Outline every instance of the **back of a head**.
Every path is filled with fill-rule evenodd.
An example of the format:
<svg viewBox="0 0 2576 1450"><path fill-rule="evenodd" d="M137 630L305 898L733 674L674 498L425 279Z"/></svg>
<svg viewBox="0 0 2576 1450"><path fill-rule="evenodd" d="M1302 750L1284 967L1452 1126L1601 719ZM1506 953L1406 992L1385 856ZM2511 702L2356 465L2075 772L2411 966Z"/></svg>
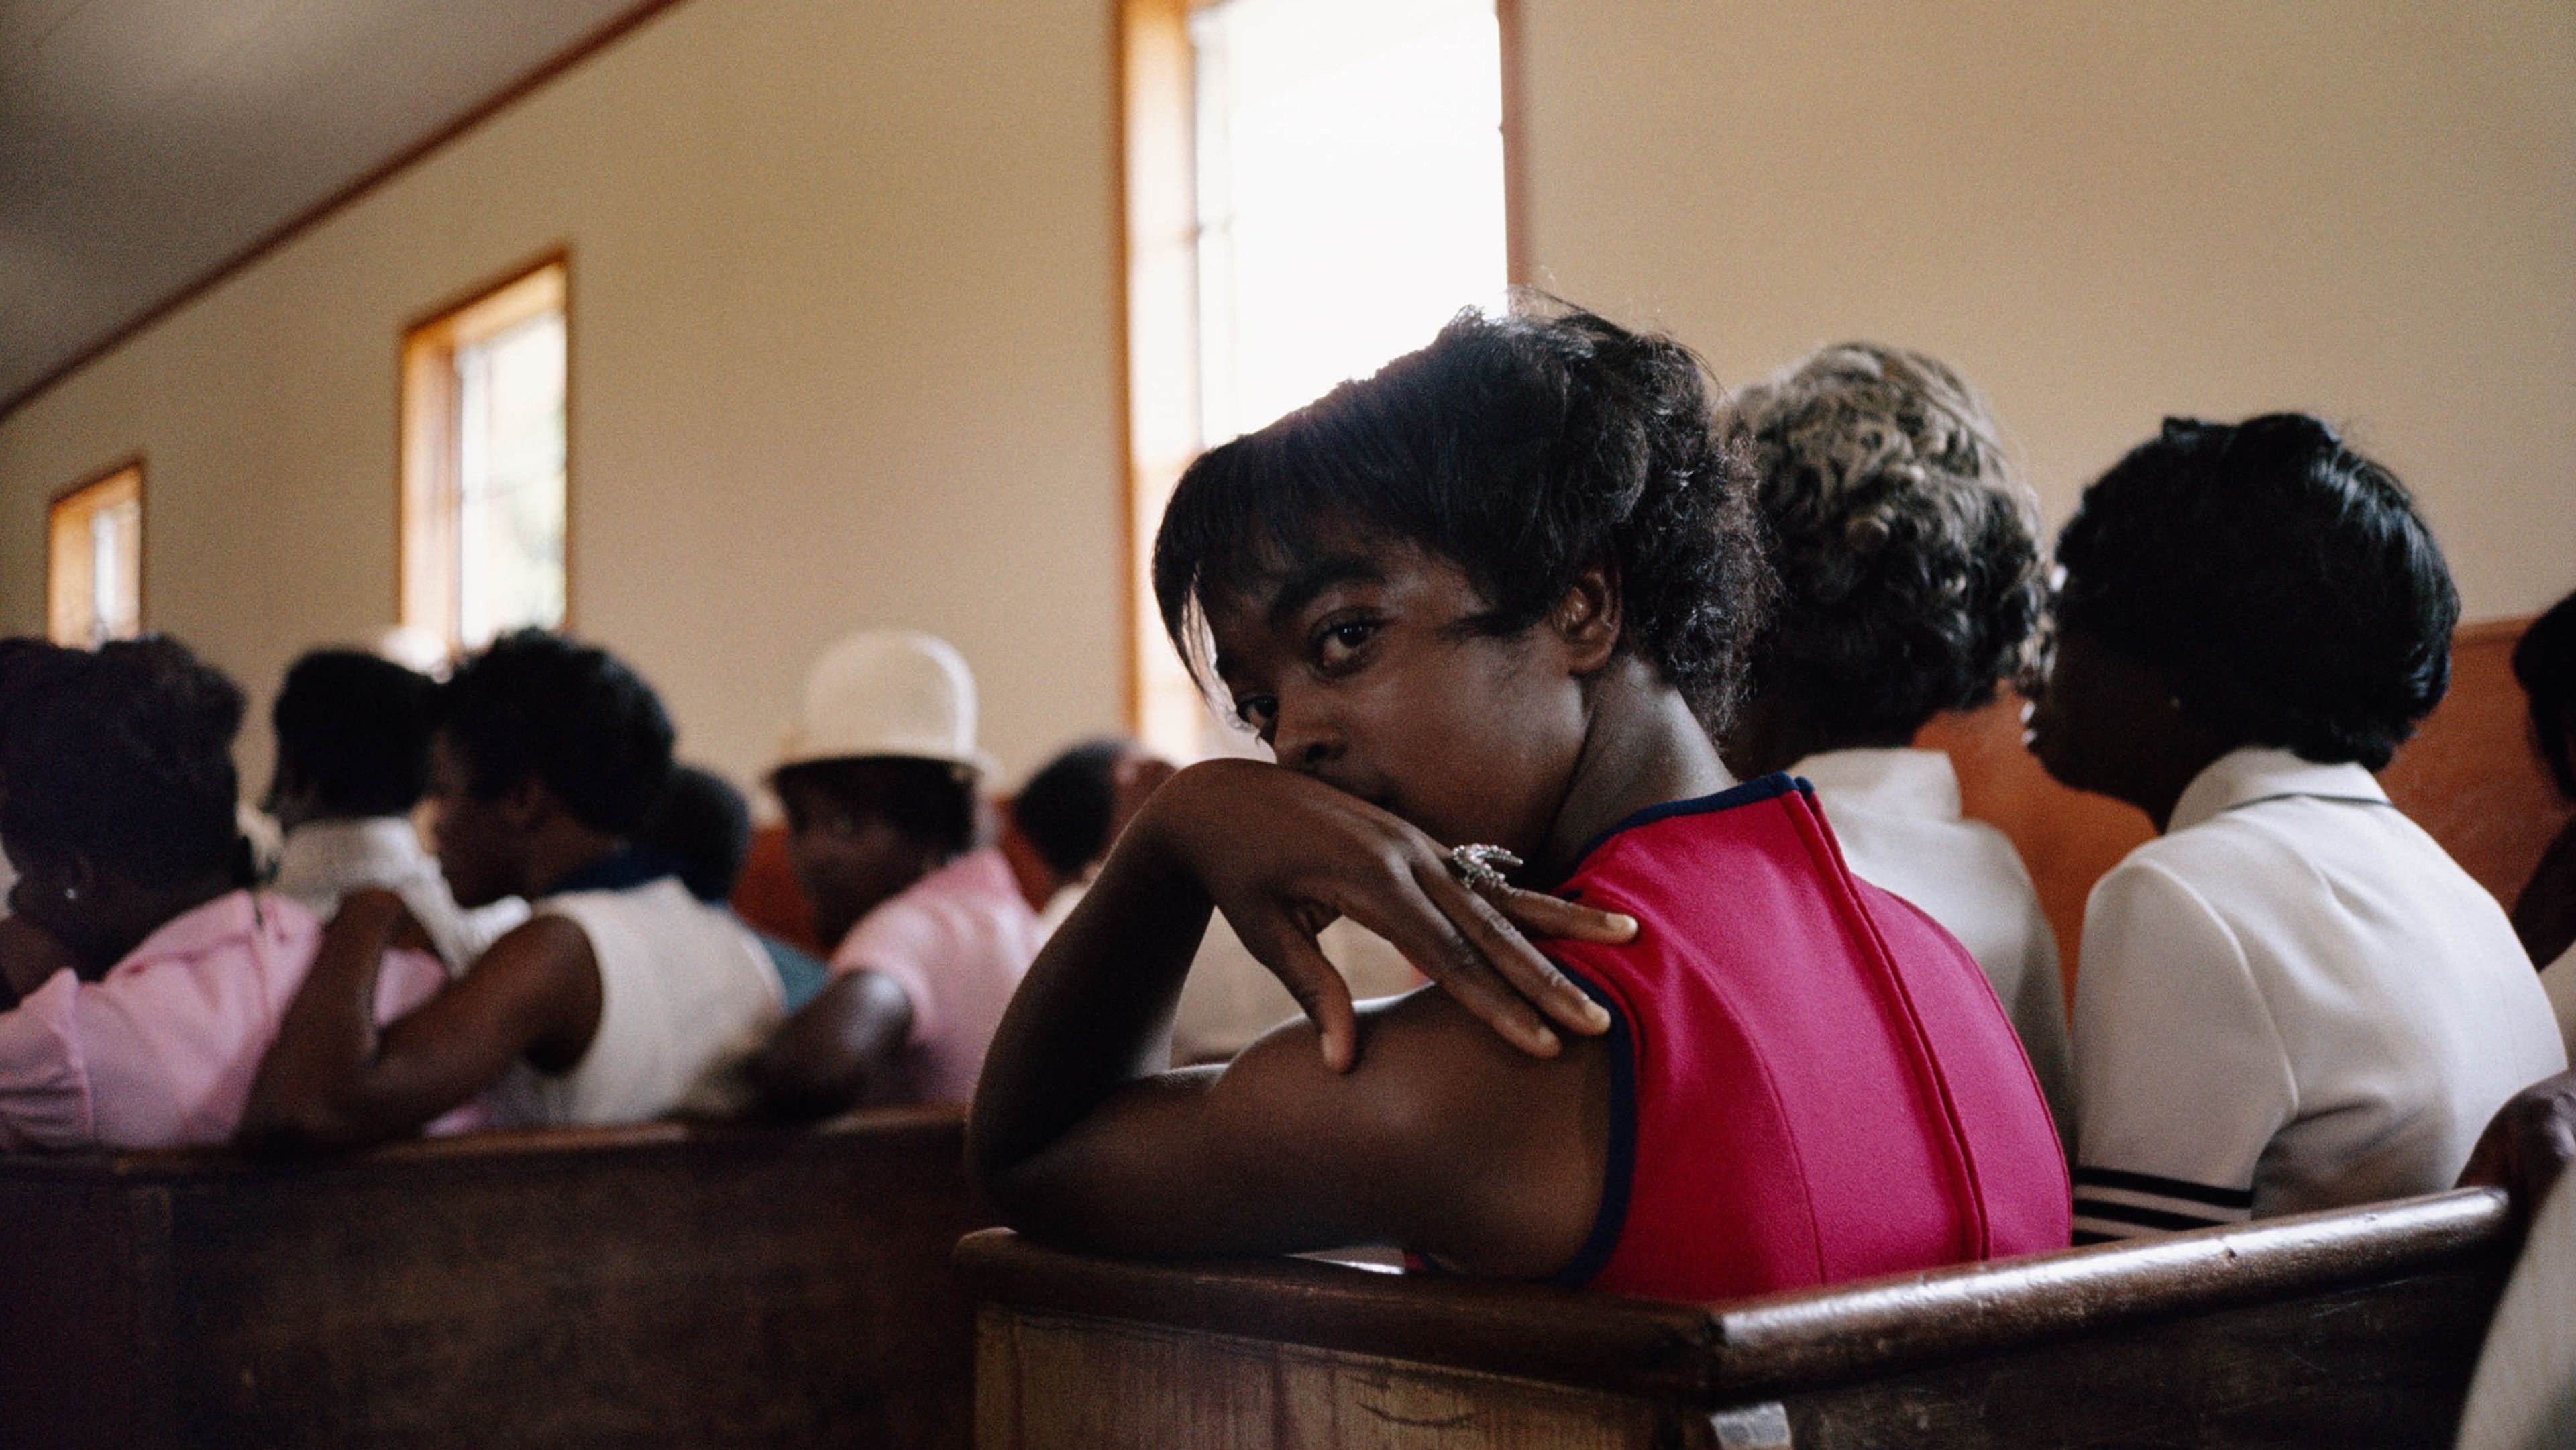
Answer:
<svg viewBox="0 0 2576 1450"><path fill-rule="evenodd" d="M744 796L719 774L686 764L675 766L660 809L637 843L669 858L679 867L679 879L692 895L704 902L721 903L730 897L748 858L752 830L748 804Z"/></svg>
<svg viewBox="0 0 2576 1450"><path fill-rule="evenodd" d="M25 636L0 637L0 744L4 744L10 718L25 712L42 693L44 678L61 660L79 653L42 639Z"/></svg>
<svg viewBox="0 0 2576 1450"><path fill-rule="evenodd" d="M1770 380L1739 389L1718 408L1719 435L1751 463L1782 604L1751 651L1751 689L1786 693L1827 730L1856 737L1909 735L1941 710L1981 706L2020 664L2041 616L2045 595L2035 499L2012 469L1984 403L1958 374L1927 355L1865 342L1828 347Z"/></svg>
<svg viewBox="0 0 2576 1450"><path fill-rule="evenodd" d="M2562 796L2576 800L2576 740L2576 595L2569 595L2539 617L2516 643L2511 663L2517 681L2526 693L2533 730Z"/></svg>
<svg viewBox="0 0 2576 1450"><path fill-rule="evenodd" d="M1067 877L1078 876L1108 851L1115 814L1118 766L1135 748L1131 742L1116 738L1090 740L1062 752L1033 776L1010 802L1011 819L1053 870Z"/></svg>
<svg viewBox="0 0 2576 1450"><path fill-rule="evenodd" d="M659 807L672 773L673 727L656 693L640 676L608 652L543 631L528 629L508 633L462 663L440 694L438 724L466 768L470 788L478 797L495 797L532 778L542 783L575 821L606 834L631 837L641 830Z"/></svg>
<svg viewBox="0 0 2576 1450"><path fill-rule="evenodd" d="M2289 749L2312 761L2381 767L2446 692L2459 600L2439 548L2401 484L2385 468L2346 446L2330 426L2305 414L2273 414L2230 425L2173 418L2087 490L2058 541L2057 558L2067 576L2058 602L2059 620L2169 674L2182 707L2220 734L2245 743Z"/></svg>
<svg viewBox="0 0 2576 1450"><path fill-rule="evenodd" d="M177 885L238 866L237 779L230 747L243 719L244 699L232 682L173 639L150 637L106 644L94 652L64 650L44 661L40 688L14 710L0 749L0 773L9 784L0 801L0 829L15 849L60 862L84 855L99 869L148 887Z"/></svg>
<svg viewBox="0 0 2576 1450"><path fill-rule="evenodd" d="M289 670L272 711L280 775L311 794L321 814L342 817L390 816L408 812L425 794L437 686L430 678L374 654L351 650L318 650L301 657Z"/></svg>
<svg viewBox="0 0 2576 1450"><path fill-rule="evenodd" d="M1190 635L1202 596L1316 560L1350 529L1388 535L1451 561L1492 606L1483 626L1499 636L1525 632L1558 605L1586 568L1606 566L1620 592L1624 647L1650 662L1713 728L1729 714L1741 682L1743 653L1772 595L1744 471L1713 439L1706 374L1690 351L1668 338L1631 332L1589 313L1523 294L1506 315L1462 312L1428 345L1254 433L1212 449L1189 468L1167 507L1154 549L1153 582L1164 624L1194 669L1206 664Z"/></svg>

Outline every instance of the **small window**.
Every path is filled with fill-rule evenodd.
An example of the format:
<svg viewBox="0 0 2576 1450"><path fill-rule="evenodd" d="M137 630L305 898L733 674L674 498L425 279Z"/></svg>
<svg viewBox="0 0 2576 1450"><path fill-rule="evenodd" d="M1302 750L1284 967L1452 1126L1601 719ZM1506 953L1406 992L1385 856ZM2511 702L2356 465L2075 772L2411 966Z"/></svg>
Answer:
<svg viewBox="0 0 2576 1450"><path fill-rule="evenodd" d="M142 501L143 468L135 462L59 497L50 508L48 560L49 637L58 644L91 648L108 640L134 637L141 631Z"/></svg>
<svg viewBox="0 0 2576 1450"><path fill-rule="evenodd" d="M402 623L458 649L476 648L513 627L560 627L566 612L568 273L557 258L409 331L403 354Z"/></svg>
<svg viewBox="0 0 2576 1450"><path fill-rule="evenodd" d="M1217 725L1163 634L1150 595L1146 555L1172 485L1198 450L1253 429L1424 342L1461 307L1499 303L1509 280L1502 25L1495 0L1126 0L1124 10L1131 517L1133 532L1133 712L1142 738L1183 758L1243 745Z"/></svg>

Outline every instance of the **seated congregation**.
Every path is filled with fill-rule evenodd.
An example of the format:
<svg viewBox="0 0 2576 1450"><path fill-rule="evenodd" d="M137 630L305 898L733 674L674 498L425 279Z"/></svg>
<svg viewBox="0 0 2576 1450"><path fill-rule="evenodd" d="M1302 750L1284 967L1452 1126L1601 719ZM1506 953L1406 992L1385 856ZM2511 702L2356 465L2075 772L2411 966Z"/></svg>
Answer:
<svg viewBox="0 0 2576 1450"><path fill-rule="evenodd" d="M2437 544L2398 480L2313 417L2169 422L2091 485L2052 547L1976 390L1934 358L1871 344L1827 348L1772 379L1714 396L1695 356L1575 309L1526 300L1454 321L1426 347L1194 462L1161 521L1152 585L1173 644L1267 755L1173 767L1118 739L1081 742L998 799L965 659L928 634L863 631L815 662L767 784L810 922L750 924L729 907L752 837L748 802L720 777L675 762L676 728L654 688L606 649L534 630L502 636L436 681L360 651L317 650L290 669L275 704L277 861L257 862L237 823L240 689L177 641L0 645L0 842L14 877L0 939L0 1149L238 1144L268 1154L323 1154L485 1128L735 1119L802 1124L866 1104L970 1103L965 1166L1007 1223L1054 1248L1173 1258L1390 1247L1423 1274L1500 1276L1666 1299L1723 1300L2422 1194L2477 1175L2539 1194L2566 1150L2576 826L2553 846L2510 917L2373 778L2444 695L2459 606ZM1986 706L2009 681L2029 696L2029 748L2058 782L2136 805L2158 832L2093 888L2071 976L2013 841L1966 815L1952 758L1914 743L1936 716ZM2514 657L2549 768L2576 795L2576 602L2535 624Z"/></svg>

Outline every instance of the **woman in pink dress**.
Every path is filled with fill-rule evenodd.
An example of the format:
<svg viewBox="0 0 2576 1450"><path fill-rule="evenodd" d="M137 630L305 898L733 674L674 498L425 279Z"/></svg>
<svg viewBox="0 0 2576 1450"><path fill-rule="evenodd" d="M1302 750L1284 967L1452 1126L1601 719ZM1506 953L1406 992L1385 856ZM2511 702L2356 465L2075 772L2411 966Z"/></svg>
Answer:
<svg viewBox="0 0 2576 1450"><path fill-rule="evenodd" d="M0 841L19 876L10 894L12 1009L0 1013L0 1149L165 1146L226 1142L238 1123L253 1075L314 955L322 929L310 911L288 899L247 889L250 856L236 825L237 778L230 750L244 707L237 687L174 640L158 638L49 653L13 668L0 726ZM378 1011L396 1012L433 994L445 977L433 958L407 949L388 955Z"/></svg>

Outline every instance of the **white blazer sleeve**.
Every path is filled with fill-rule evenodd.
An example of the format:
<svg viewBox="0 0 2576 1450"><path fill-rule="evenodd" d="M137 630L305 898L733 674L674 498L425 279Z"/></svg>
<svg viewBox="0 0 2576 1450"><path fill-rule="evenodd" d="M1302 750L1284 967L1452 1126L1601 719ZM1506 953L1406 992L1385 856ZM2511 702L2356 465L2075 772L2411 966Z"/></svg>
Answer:
<svg viewBox="0 0 2576 1450"><path fill-rule="evenodd" d="M2255 1170L2269 1142L2297 1113L2297 1086L2288 1053L2234 934L2187 882L2151 862L2127 862L2102 879L2088 902L2075 991L2072 1042L2080 1150L2075 1179L2075 1236L2077 1243L2246 1220L2251 1216Z"/></svg>

